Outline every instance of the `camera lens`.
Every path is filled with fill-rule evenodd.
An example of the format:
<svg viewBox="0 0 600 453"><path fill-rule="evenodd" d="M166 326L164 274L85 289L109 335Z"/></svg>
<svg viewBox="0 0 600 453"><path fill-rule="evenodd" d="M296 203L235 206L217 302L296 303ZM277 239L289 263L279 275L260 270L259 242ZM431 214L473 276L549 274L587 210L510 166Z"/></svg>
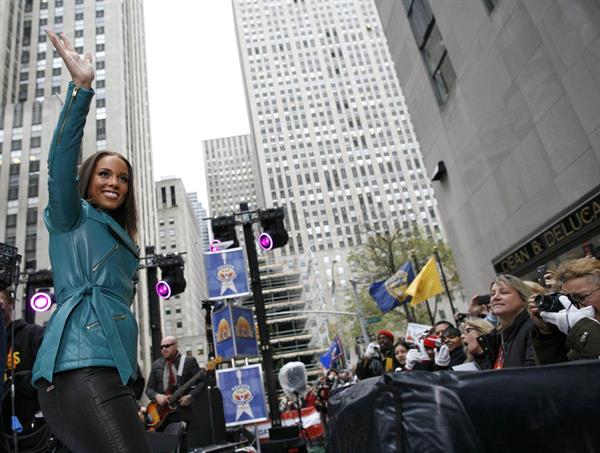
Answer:
<svg viewBox="0 0 600 453"><path fill-rule="evenodd" d="M547 295L540 294L535 297L534 302L535 306L541 311L554 312L558 312L564 308L558 297L563 294L558 293L545 294Z"/></svg>

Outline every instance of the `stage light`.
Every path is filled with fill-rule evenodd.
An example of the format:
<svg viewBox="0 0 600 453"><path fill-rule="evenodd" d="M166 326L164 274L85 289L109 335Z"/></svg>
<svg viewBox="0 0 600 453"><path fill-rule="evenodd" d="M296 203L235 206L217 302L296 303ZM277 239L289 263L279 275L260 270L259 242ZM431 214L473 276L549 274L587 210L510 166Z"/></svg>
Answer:
<svg viewBox="0 0 600 453"><path fill-rule="evenodd" d="M161 279L155 286L155 290L158 296L163 299L167 299L184 291L186 287L186 282L184 274L184 261L182 256L175 254L170 255L163 255L158 257L158 265L161 270Z"/></svg>
<svg viewBox="0 0 600 453"><path fill-rule="evenodd" d="M164 299L168 299L171 295L172 291L170 285L166 282L162 280L158 281L155 287L156 292L158 296Z"/></svg>
<svg viewBox="0 0 600 453"><path fill-rule="evenodd" d="M224 216L216 217L211 220L211 226L214 240L217 240L221 242L226 242L231 241L229 247L234 248L239 247L239 242L237 238L235 227L236 223L235 217L233 216ZM219 250L223 249L222 245Z"/></svg>
<svg viewBox="0 0 600 453"><path fill-rule="evenodd" d="M267 251L272 249L273 247L273 240L271 236L267 233L264 232L259 235L259 244L262 249Z"/></svg>
<svg viewBox="0 0 600 453"><path fill-rule="evenodd" d="M210 242L210 244L209 251L212 252L220 251L220 247L221 241L217 239L215 239Z"/></svg>
<svg viewBox="0 0 600 453"><path fill-rule="evenodd" d="M50 309L52 302L52 296L50 293L43 291L37 291L30 299L30 306L34 311L39 312L44 312Z"/></svg>
<svg viewBox="0 0 600 453"><path fill-rule="evenodd" d="M285 216L283 208L279 207L260 211L260 221L263 232L259 235L258 240L259 245L262 249L267 251L284 246L287 244L289 237L284 224L284 216Z"/></svg>

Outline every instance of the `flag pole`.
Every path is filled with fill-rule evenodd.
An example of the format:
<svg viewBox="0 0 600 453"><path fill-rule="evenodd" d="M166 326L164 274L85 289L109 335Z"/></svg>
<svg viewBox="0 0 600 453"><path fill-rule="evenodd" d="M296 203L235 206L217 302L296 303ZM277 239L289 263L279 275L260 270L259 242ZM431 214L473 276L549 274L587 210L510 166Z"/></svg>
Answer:
<svg viewBox="0 0 600 453"><path fill-rule="evenodd" d="M439 256L437 247L434 247L434 254L435 256L440 269L445 289L450 305L453 315L454 318L456 314L456 312L450 292L448 286L446 278L440 257Z"/></svg>
<svg viewBox="0 0 600 453"><path fill-rule="evenodd" d="M416 273L417 276L420 271L420 268L417 259L416 255L414 250L411 250L411 256ZM425 302L429 318L432 325L435 323L435 320L430 307L428 299L426 299Z"/></svg>

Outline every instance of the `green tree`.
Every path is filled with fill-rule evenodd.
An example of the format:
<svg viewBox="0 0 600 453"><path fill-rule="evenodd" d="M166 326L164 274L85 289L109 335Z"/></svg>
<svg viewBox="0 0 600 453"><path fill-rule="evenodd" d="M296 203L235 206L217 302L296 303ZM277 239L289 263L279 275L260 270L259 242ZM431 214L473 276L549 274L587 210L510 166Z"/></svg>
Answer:
<svg viewBox="0 0 600 453"><path fill-rule="evenodd" d="M405 305L383 314L368 292L368 287L374 282L389 279L407 260L412 262L415 255L420 269L434 253L436 247L441 260L450 289L457 289L460 285L450 248L442 241L427 237L417 228L408 233L398 230L391 232L377 232L369 231L367 241L348 256L348 260L356 280L362 283L358 286L359 292L359 298L363 313L366 318L378 316L382 318L381 322L370 325L371 330L384 329L405 331L408 320L425 324L431 324L425 302L411 309ZM356 310L354 295L350 295L351 305ZM355 327L353 333L359 334L359 329ZM430 304L433 312L436 304Z"/></svg>

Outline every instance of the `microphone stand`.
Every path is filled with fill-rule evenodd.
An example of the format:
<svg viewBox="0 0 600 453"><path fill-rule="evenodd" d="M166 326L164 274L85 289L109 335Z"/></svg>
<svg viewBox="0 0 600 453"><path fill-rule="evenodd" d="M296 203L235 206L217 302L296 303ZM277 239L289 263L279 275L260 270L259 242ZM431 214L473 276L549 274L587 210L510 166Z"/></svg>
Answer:
<svg viewBox="0 0 600 453"><path fill-rule="evenodd" d="M308 431L303 427L302 418L302 410L301 399L298 392L293 392L296 397L297 410L299 419L299 423L298 427L299 429L299 433L304 433L305 435L305 444L307 447L307 451L309 446L312 446L312 443L309 437Z"/></svg>

